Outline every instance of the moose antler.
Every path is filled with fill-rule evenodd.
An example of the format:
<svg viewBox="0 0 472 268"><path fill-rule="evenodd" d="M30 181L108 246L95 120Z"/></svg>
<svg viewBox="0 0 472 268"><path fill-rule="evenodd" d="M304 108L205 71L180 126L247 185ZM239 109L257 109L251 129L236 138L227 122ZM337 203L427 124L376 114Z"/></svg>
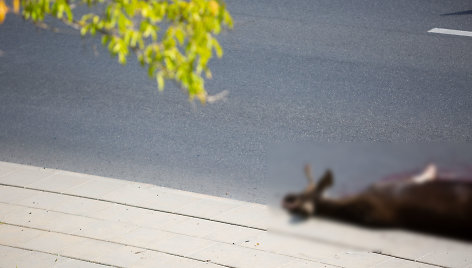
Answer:
<svg viewBox="0 0 472 268"><path fill-rule="evenodd" d="M311 168L310 164L306 164L304 168L306 179L307 177L308 184L307 189L306 187L305 192L310 192L314 191L316 187L315 182L312 175Z"/></svg>
<svg viewBox="0 0 472 268"><path fill-rule="evenodd" d="M315 183L311 172L311 168L310 164L306 164L304 168L304 171L309 184L313 184Z"/></svg>

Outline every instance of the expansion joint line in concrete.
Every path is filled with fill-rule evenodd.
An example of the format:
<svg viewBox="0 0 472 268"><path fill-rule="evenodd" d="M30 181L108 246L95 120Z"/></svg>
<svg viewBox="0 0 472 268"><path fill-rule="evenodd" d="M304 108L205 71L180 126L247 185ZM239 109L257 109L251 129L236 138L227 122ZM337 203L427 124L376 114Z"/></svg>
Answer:
<svg viewBox="0 0 472 268"><path fill-rule="evenodd" d="M3 224L16 227L41 231L60 234L65 235L82 238L103 242L119 245L131 247L140 249L145 250L161 253L178 257L192 260L206 263L210 263L224 267L235 268L235 267L222 264L210 261L186 256L178 254L168 252L154 249L135 245L130 245L123 243L113 241L94 238L92 237L62 232L53 231L45 229L26 226L25 225L11 224L7 222L1 222ZM58 255L53 253L43 252L49 254ZM116 267L115 265L103 264L106 265ZM72 258L74 257L65 256L64 257ZM30 250L29 248L25 250ZM31 251L36 251L35 249ZM88 262L93 262L92 260ZM95 262L101 264L103 263ZM42 251L37 251L40 252Z"/></svg>
<svg viewBox="0 0 472 268"><path fill-rule="evenodd" d="M18 249L27 251L34 252L51 255L64 258L77 260L90 263L102 265L111 267L124 268L126 267L123 267L114 265L110 265L105 263L94 261L89 260L75 257L60 254L52 253L40 250L35 250L21 247L4 244L0 242L0 245L3 246Z"/></svg>
<svg viewBox="0 0 472 268"><path fill-rule="evenodd" d="M122 202L112 201L104 199L84 196L80 195L66 193L55 191L40 189L30 187L14 185L10 184L0 183L0 186L12 187L30 190L50 193L68 196L82 198L86 199L99 201L126 206L153 211L165 213L182 216L193 218L226 224L246 228L262 231L267 231L267 229L258 227L234 223L203 217L202 217L175 212L146 207L130 204Z"/></svg>

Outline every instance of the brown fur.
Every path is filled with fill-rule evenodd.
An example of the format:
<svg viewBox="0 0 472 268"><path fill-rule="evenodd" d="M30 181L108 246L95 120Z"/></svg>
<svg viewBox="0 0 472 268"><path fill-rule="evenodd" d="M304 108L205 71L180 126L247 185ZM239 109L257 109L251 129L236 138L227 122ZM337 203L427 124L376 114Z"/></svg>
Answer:
<svg viewBox="0 0 472 268"><path fill-rule="evenodd" d="M323 193L333 182L333 174L328 170L316 185L311 176L310 168L307 164L305 170L309 183L305 190L298 194L288 194L283 201L283 207L291 213L306 216L317 215L352 222L359 224L378 227L398 227L446 235L468 240L472 240L472 183L466 181L452 180L442 180L434 173L435 169L430 166L419 176L410 176L401 180L383 181L372 185L358 194L349 197L337 198L331 198L323 197Z"/></svg>

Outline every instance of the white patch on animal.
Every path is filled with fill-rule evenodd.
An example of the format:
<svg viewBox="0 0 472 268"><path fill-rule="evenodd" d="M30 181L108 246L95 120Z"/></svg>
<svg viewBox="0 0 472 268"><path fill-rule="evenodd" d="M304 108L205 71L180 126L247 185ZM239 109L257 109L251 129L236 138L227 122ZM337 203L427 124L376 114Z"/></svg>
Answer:
<svg viewBox="0 0 472 268"><path fill-rule="evenodd" d="M437 169L436 165L432 164L429 164L422 173L418 175L413 177L412 180L415 183L420 184L433 180L437 178Z"/></svg>

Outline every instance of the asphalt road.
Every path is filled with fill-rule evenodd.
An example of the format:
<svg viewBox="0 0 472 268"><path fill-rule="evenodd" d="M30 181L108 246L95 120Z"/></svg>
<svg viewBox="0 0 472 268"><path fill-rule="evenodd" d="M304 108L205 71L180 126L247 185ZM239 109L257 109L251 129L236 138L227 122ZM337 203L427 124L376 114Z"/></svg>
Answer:
<svg viewBox="0 0 472 268"><path fill-rule="evenodd" d="M81 40L78 33L71 31L60 33L40 31L15 16L9 16L0 29L0 160L154 183L159 185L251 201L266 202L277 191L271 180L271 154L279 144L350 141L365 142L471 142L472 135L472 38L428 33L433 27L472 31L472 6L470 1L377 0L341 1L333 0L230 0L227 7L234 17L235 26L233 31L223 34L220 39L225 51L224 57L211 63L214 78L205 84L212 94L226 89L231 93L226 101L202 107L189 104L185 95L176 88L168 85L164 93L158 94L155 81L147 79L146 72L133 62L123 68L102 49L93 50L94 40ZM407 166L428 161L427 153L411 154L411 146L406 146L395 154ZM469 147L457 144L452 151L461 151L461 160L471 164ZM326 152L302 146L310 159L320 159ZM359 151L342 152L346 163L360 155ZM386 151L378 151L363 159L379 159Z"/></svg>

